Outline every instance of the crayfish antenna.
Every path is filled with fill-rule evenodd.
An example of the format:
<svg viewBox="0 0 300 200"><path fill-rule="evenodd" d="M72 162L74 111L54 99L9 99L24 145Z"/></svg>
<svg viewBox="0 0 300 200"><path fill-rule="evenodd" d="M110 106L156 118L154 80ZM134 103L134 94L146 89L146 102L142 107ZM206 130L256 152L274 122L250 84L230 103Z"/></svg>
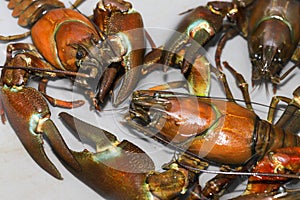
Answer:
<svg viewBox="0 0 300 200"><path fill-rule="evenodd" d="M29 31L21 34L20 34L9 36L4 36L0 35L0 41L4 41L8 42L12 41L21 40L29 36L30 36L31 32Z"/></svg>

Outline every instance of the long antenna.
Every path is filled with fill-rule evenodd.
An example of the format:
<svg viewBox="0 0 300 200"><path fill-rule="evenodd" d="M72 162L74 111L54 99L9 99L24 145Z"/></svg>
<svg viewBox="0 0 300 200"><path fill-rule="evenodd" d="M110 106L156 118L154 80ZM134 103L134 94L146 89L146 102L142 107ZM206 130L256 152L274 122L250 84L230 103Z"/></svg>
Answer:
<svg viewBox="0 0 300 200"><path fill-rule="evenodd" d="M250 172L241 172L227 171L229 172L223 171L216 171L210 170L200 169L193 167L185 165L178 163L181 166L185 168L190 170L195 171L212 174L220 174L229 175L246 176L261 176L278 177L294 179L300 179L300 175L292 174L284 174L268 173Z"/></svg>
<svg viewBox="0 0 300 200"><path fill-rule="evenodd" d="M71 76L77 76L85 78L90 78L92 77L87 74L84 74L84 73L68 71L55 69L36 68L32 68L21 66L0 66L0 68L7 69L22 69L27 71L31 71L46 72L58 73Z"/></svg>

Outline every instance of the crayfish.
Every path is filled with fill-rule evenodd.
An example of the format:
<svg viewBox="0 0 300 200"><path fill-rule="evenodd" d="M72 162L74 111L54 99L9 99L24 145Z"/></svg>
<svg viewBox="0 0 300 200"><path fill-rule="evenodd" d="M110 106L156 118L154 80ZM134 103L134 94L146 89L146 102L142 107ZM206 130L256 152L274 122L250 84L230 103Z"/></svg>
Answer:
<svg viewBox="0 0 300 200"><path fill-rule="evenodd" d="M8 44L6 52L7 53L0 80L1 88L1 118L3 123L7 119L28 152L38 165L57 179L62 179L61 174L44 150L44 139L47 138L51 147L60 159L76 170L81 170L79 164L70 152L69 148L50 117L50 109L45 101L45 97L52 105L67 108L83 106L83 101L64 101L52 97L46 93L46 85L51 78L68 78L84 88L87 95L92 99L94 107L98 110L106 97L118 80L122 72L126 72L119 92L113 103L117 105L124 101L136 85L139 79L139 71L138 66L143 62L145 40L141 15L132 9L131 3L124 1L99 1L95 9L92 19L84 15L77 10L66 8L62 2L54 1L50 3L45 1L9 1L9 7L13 9L13 16L18 17L20 25L31 29L29 33L11 36L1 36L1 41L9 41L22 39L30 34L34 44L21 42ZM42 77L39 86L39 91L26 84L33 77ZM77 8L77 3L73 6Z"/></svg>
<svg viewBox="0 0 300 200"><path fill-rule="evenodd" d="M223 165L227 165L231 167L242 167L242 170L250 170L254 172L285 173L291 173L295 174L299 173L299 152L300 138L298 135L300 131L300 109L300 87L296 88L294 92L294 98L290 99L285 97L274 97L271 103L267 120L262 120L254 113L250 99L247 84L242 75L238 73L232 68L228 64L224 63L235 75L241 88L247 108L245 108L235 102L232 96L231 90L227 86L226 79L222 79L228 100L226 101L209 97L202 97L165 91L145 90L140 90L133 93L129 113L127 120L131 126L160 142L192 156L216 164ZM243 195L270 193L278 190L281 183L289 179L287 178L274 178L272 177L262 178L258 175L249 177L247 189ZM204 195L208 198L217 198L229 184L236 176L231 177L222 175L215 179L209 182L200 194ZM273 124L275 117L275 109L280 101L284 101L288 105L285 111L275 124ZM195 164L192 169L198 168L202 170L203 165L198 166Z"/></svg>
<svg viewBox="0 0 300 200"><path fill-rule="evenodd" d="M221 61L220 63L222 51L227 41L240 34L247 40L249 53L252 65L252 85L260 85L263 83L272 83L274 94L281 80L285 79L299 64L299 50L298 46L300 38L299 30L300 28L298 21L300 17L300 2L296 0L281 1L273 0L266 0L262 1L256 0L233 0L232 2L218 1L212 1L186 12L180 23L178 24L176 32L161 48L153 50L146 57L146 66L144 71L149 71L148 67L158 63L168 66L179 66L185 76L193 76L192 68L200 53L199 46L209 46L222 32L224 33L219 40L215 55L215 61L218 68L222 68ZM289 61L296 63L282 75L282 71Z"/></svg>
<svg viewBox="0 0 300 200"><path fill-rule="evenodd" d="M131 3L125 1L107 0L99 1L95 9L91 20L79 12L70 8L66 8L62 2L55 1L50 4L43 1L17 1L11 0L7 6L13 10L12 16L18 17L18 24L24 27L30 28L30 33L33 44L25 43L13 43L8 45L7 50L8 57L11 57L20 52L28 56L28 67L42 68L51 71L60 70L62 73L53 73L51 77L68 77L82 87L86 88L85 92L91 99L96 109L100 110L100 104L112 89L118 79L119 74L125 74L120 90L116 98L113 98L115 106L121 103L129 96L139 80L139 70L137 67L143 63L143 59L145 48L145 39L142 18L140 14L132 9ZM71 105L62 103L46 94L46 87L49 77L44 76L40 84L39 89L49 101L52 105L64 107L78 107L77 102ZM22 38L29 34L26 33L22 35L2 37L1 38L9 41ZM72 6L76 6L82 2L78 1ZM79 76L82 72L86 77ZM32 71L33 75L39 74Z"/></svg>
<svg viewBox="0 0 300 200"><path fill-rule="evenodd" d="M88 141L96 148L95 153L86 149L82 151L71 150L59 134L58 130L50 118L46 102L37 90L29 88L25 83L33 74L44 77L41 87L42 95L55 104L59 101L46 94L45 87L48 77L66 76L75 77L60 70L55 72L51 66L48 70L49 63L39 51L30 47L28 52L24 47L15 52L13 59L9 58L5 64L14 69L5 69L2 73L2 94L4 98L21 93L25 95L9 101L6 113L15 129L21 134L30 125L27 119L22 121L22 115L19 111L19 104L26 108L30 115L36 111L44 110L43 115L33 115L34 120L40 118L37 131L33 133L33 143L38 144L38 148L32 150L43 152L41 138L48 137L49 144L61 162L76 176L99 194L106 198L149 199L205 199L207 195L217 197L223 193L215 190L223 190L241 173L249 170L253 172L276 174L280 173L293 175L299 171L296 161L292 167L276 162L275 169L260 168L261 164L273 164L272 161L284 158L299 158L297 147L293 147L299 140L295 133L299 133L299 89L294 92L294 99L280 97L274 98L267 121L261 120L252 110L250 98L245 92L247 109L235 103L230 91L227 90L228 102L208 97L199 97L183 94L177 94L160 91L135 91L132 97L129 114L126 119L130 125L180 152L186 152L163 167L165 171L157 172L151 158L140 148L144 145L136 145L126 140L119 142L113 134L89 125L64 113L60 114L61 118L73 129L75 136L82 140ZM211 144L215 142L214 138L219 138L212 133L224 127L217 123L223 120L227 122L225 127L232 127L231 120L241 124L241 129L246 128L246 133L239 132L241 137L229 141L230 147L224 150L211 145L212 151L205 149L198 155L196 139L211 139L206 143ZM251 174L246 192L238 198L271 198L282 194L277 188L287 181L288 176L276 178L266 176L266 180L272 183L268 185L256 180L255 174ZM181 48L180 53L176 52L180 59L169 59L180 65L184 64L183 70L198 72L198 65L207 66L208 61L202 55L194 57L198 44ZM226 164L230 165L230 169L237 172L233 177L228 175L218 176L212 180L203 188L199 187L198 175L208 166L207 162L220 165ZM84 64L92 64L80 61L82 65L79 71L75 70L76 80L83 86L93 78L94 71ZM278 99L290 104L276 125L272 125L272 121ZM188 121L183 122L185 115L197 114L199 110L206 115L196 116L203 125L200 129L188 125ZM115 35L110 38L108 33L99 32L102 43L95 42L97 47L103 45L103 50L110 49ZM172 114L177 104L184 115L174 121L166 114ZM118 67L113 63L108 68L106 78L100 80L114 79L110 74L115 72ZM12 79L18 82L10 85L4 82L10 72L21 79ZM50 172L58 178L62 178L54 165L50 164ZM80 184L76 198L90 198L81 194L84 186ZM127 84L132 85L130 81L136 81L136 75L129 73L127 79ZM95 92L88 91L87 95L91 96L97 107L100 99L94 100ZM235 143L245 154L230 154L238 151L232 147ZM238 119L234 120L234 116L242 116L251 123L247 124ZM299 192L288 192L286 197L297 198ZM283 136L287 136L283 143L288 148L281 148L279 143ZM187 76L192 82L197 80L197 73ZM268 137L275 140L264 144L262 137ZM257 140L257 145L270 145L254 148L251 140ZM81 47L77 57L81 58L86 52ZM40 192L43 179L35 186ZM46 66L46 71L36 69L39 65ZM69 188L68 184L62 193L64 198ZM267 194L253 188L257 186L264 189ZM279 135L272 135L272 131L266 131L263 127L267 127ZM192 90L199 90L198 86L208 88L197 81L197 88ZM64 101L63 107L73 107L78 101L66 106ZM205 136L192 131L203 131L204 127ZM111 119L103 123L111 127ZM205 105L202 110L197 108L200 104ZM207 88L204 92L199 94L207 96ZM42 136L41 132L48 131L46 136ZM163 55L174 56L165 51ZM16 68L21 65L29 69ZM88 117L84 110L84 121ZM35 62L28 62L32 56ZM189 99L191 103L186 104L185 99ZM208 73L210 69L204 69L204 73ZM62 183L53 182L60 187ZM101 116L101 120L108 115L104 112L105 116ZM296 152L295 157L289 151ZM21 135L20 139L28 136ZM110 56L108 52L102 54ZM39 105L45 106L41 110ZM255 138L257 132L260 137ZM204 40L200 45L206 44ZM280 130L287 131L283 134ZM112 132L118 134L118 130ZM185 130L190 131L187 135ZM244 142L245 146L240 145Z"/></svg>
<svg viewBox="0 0 300 200"><path fill-rule="evenodd" d="M210 97L199 97L187 94L166 91L144 90L135 91L132 96L129 112L126 118L128 124L132 127L152 138L182 153L164 166L165 172L155 172L152 159L141 149L127 140L118 141L115 135L88 124L66 113L60 113L61 118L71 129L73 133L83 141L91 142L97 151L93 152L86 149L80 152L71 151L83 170L77 170L69 166L68 162L63 161L66 167L77 177L105 198L114 199L195 199L218 198L231 183L241 174L250 171L246 190L238 199L250 197L264 198L273 197L285 194L279 189L282 184L293 178L299 179L298 174L300 170L299 150L300 138L297 134L300 130L299 116L300 104L300 87L295 88L292 99L286 97L276 96L272 100L267 120L262 120L254 113L244 78L227 65L235 74L241 86L242 92L245 97L246 108L238 104L231 97L231 90L226 88L227 101ZM202 190L200 186L198 177L208 166L208 162L222 167L226 170L237 172L232 175L218 175L207 183ZM275 111L280 101L284 101L288 104L284 112L277 122L273 125ZM299 192L288 192L286 196L290 198L299 196ZM225 87L227 87L226 79L221 79Z"/></svg>

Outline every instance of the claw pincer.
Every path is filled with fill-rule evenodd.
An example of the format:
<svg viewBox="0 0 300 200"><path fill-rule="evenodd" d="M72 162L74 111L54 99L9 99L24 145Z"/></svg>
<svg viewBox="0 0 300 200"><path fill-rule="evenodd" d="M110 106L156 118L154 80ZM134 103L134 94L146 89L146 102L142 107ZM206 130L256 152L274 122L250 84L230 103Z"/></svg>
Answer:
<svg viewBox="0 0 300 200"><path fill-rule="evenodd" d="M145 42L145 35L143 27L142 15L134 10L131 3L125 1L107 0L103 0L99 2L94 10L93 20L96 25L102 32L106 38L102 44L102 46L108 45L111 50L112 56L106 60L111 60L113 64L106 68L103 74L101 83L99 86L99 91L97 95L100 102L104 100L104 98L111 88L107 86L108 83L112 83L117 76L117 72L124 71L124 78L120 89L116 97L113 101L114 105L118 105L124 101L132 92L136 86L139 79L140 73L139 67L143 64L143 59L146 47ZM103 59L105 59L107 55L103 54ZM105 47L101 48L105 50Z"/></svg>
<svg viewBox="0 0 300 200"><path fill-rule="evenodd" d="M49 140L51 147L60 158L69 162L71 167L79 170L80 168L77 162L74 158L53 122L50 118L50 112L47 103L41 94L36 89L24 86L24 82L26 82L26 73L24 70L16 69L3 69L1 78L2 84L0 93L1 97L1 103L5 113L12 127L15 131L24 146L33 159L46 171L53 176L59 179L63 179L57 169L47 156L43 147L43 138L44 136ZM23 61L17 57L12 63L8 63L8 65L15 66ZM21 82L19 85L12 85L11 75ZM5 116L1 116L3 121L5 121Z"/></svg>
<svg viewBox="0 0 300 200"><path fill-rule="evenodd" d="M115 136L107 132L91 126L87 127L87 124L72 117L66 113L60 113L61 118L73 131L80 132L80 136L86 138L90 138L96 142L97 153L93 153L86 150L79 152L71 152L79 163L82 169L81 171L71 169L70 171L76 176L104 197L111 199L118 199L126 197L129 199L137 199L143 195L145 188L139 186L145 184L146 176L148 172L154 170L154 164L150 158L139 148L128 141L118 142ZM70 167L68 162L66 166Z"/></svg>

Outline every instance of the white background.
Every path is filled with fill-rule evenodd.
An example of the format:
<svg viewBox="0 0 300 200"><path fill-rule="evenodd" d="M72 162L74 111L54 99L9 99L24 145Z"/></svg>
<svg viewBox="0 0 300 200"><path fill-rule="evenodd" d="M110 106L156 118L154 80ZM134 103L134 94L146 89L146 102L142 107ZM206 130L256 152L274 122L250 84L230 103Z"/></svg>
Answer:
<svg viewBox="0 0 300 200"><path fill-rule="evenodd" d="M23 199L73 199L99 199L99 195L72 176L61 164L52 153L48 145L44 145L50 158L56 165L65 179L61 181L55 179L43 171L31 158L25 150L12 129L8 123L5 125L0 124L0 199L8 199L12 200ZM169 36L169 32L173 31L181 18L180 13L197 6L206 3L206 1L180 0L145 0L141 1L133 0L131 2L136 10L140 11L143 17L145 26L153 37L157 45L161 45ZM88 101L84 107L70 111L79 117L117 134L120 139L127 138L140 146L152 156L156 164L158 170L160 165L168 161L168 153L172 153L171 150L166 149L150 140L142 140L128 132L117 122L121 120L122 113L118 111L112 112L108 111L98 114L89 110ZM242 37L238 36L227 44L222 59L226 60L240 72L244 75L245 79L250 83L251 75L251 69L246 42ZM10 16L12 11L7 8L7 2L2 2L0 9L0 35L10 35L22 33L28 30L22 28L17 25L17 20ZM68 81L55 81L50 84L49 93L57 97L68 99L74 95L78 98L84 99L85 97L75 94L66 92L65 89L72 89L72 84ZM293 91L299 84L300 70L296 69L290 77L278 88L277 95L284 95L290 98ZM59 111L69 111L51 107L52 112L52 117L63 134L66 141L71 148L75 148L82 149L83 147L62 125L58 117ZM250 92L253 101L268 105L270 101L272 94L266 94L264 88ZM139 88L145 88L157 84L157 78L160 72L154 72L152 77L148 76L146 80L141 81ZM87 15L91 15L93 7L97 4L96 0L89 0L77 9ZM4 64L6 52L6 43L0 43L0 64ZM237 98L242 98L239 91L235 86L235 82L229 74L228 78ZM259 114L263 120L266 116L266 108L258 107ZM212 87L212 96L217 95L222 95L217 88ZM214 48L209 48L209 55L213 58ZM170 70L169 74L175 74L180 73L179 71ZM30 42L30 37L24 41ZM109 104L106 109L110 108Z"/></svg>

